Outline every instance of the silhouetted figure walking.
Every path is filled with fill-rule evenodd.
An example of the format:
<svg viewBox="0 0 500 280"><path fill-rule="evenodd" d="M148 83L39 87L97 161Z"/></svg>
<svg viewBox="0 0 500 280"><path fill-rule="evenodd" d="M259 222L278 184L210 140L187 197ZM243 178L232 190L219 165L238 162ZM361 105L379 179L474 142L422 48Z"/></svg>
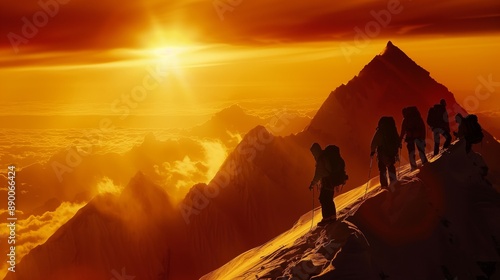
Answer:
<svg viewBox="0 0 500 280"><path fill-rule="evenodd" d="M324 151L318 143L314 143L311 147L310 150L316 161L315 175L310 185L310 190L319 182L321 185L320 190L319 200L321 204L323 220L318 223L319 227L335 221L336 221L336 208L333 200L335 189L335 187L345 184L348 177L345 172L345 163L340 154L340 151L338 147L334 145L328 145Z"/></svg>
<svg viewBox="0 0 500 280"><path fill-rule="evenodd" d="M382 188L388 188L387 174L388 172L391 185L397 180L395 164L398 153L398 149L400 145L400 141L395 122L393 117L384 116L379 120L377 129L373 137L371 144L371 152L370 157L377 153L378 163L378 167L380 174L380 183Z"/></svg>
<svg viewBox="0 0 500 280"><path fill-rule="evenodd" d="M459 124L458 131L453 134L460 140L465 140L466 150L467 155L471 150L473 144L477 144L481 142L484 136L482 129L479 123L478 124L478 119L476 115L472 114L468 115L467 117L463 117L459 112L455 117L455 121Z"/></svg>
<svg viewBox="0 0 500 280"><path fill-rule="evenodd" d="M417 107L411 106L413 107L407 107L402 110L402 113L404 118L402 124L400 139L401 143L404 137L407 146L410 164L411 168L411 172L417 168L416 159L415 146L417 147L422 164L426 164L428 160L425 153L426 141L425 143L426 133L426 129L425 124Z"/></svg>
<svg viewBox="0 0 500 280"><path fill-rule="evenodd" d="M436 104L432 107L429 110L427 118L427 123L431 128L433 132L434 142L434 156L439 155L440 139L440 135L444 135L445 141L442 148L446 149L451 143L451 139L449 122L448 115L446 108L446 101L443 99L441 99L439 104Z"/></svg>

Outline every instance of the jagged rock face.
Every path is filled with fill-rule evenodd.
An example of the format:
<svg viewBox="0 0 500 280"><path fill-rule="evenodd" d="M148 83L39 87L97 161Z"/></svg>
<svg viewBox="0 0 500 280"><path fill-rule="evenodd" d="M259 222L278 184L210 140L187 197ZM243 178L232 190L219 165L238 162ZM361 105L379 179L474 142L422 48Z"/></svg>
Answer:
<svg viewBox="0 0 500 280"><path fill-rule="evenodd" d="M280 249L272 254L262 258L261 266L254 270L249 271L247 275L247 279L309 279L313 274L317 277L313 279L367 279L368 274L365 269L358 268L369 266L369 245L363 234L350 222L342 221L328 226L325 228L317 228L296 240L292 246ZM207 276L201 279L213 279Z"/></svg>
<svg viewBox="0 0 500 280"><path fill-rule="evenodd" d="M371 257L374 274L383 273L393 279L474 279L478 277L486 277L476 279L497 279L492 276L500 277L500 271L489 275L481 266L491 263L498 268L500 261L499 247L497 242L500 237L500 225L497 221L500 216L500 196L486 179L481 175L484 162L479 154L465 154L462 145L452 147L452 151L427 167L423 168L417 177L405 179L397 188L395 193L386 192L367 201L350 220L360 228L367 238L371 248Z"/></svg>

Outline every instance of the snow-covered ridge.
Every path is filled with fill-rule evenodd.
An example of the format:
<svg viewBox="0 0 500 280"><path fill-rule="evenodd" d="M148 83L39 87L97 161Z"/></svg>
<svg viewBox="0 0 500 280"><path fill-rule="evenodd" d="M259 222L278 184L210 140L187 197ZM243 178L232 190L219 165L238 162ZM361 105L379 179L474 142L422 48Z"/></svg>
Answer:
<svg viewBox="0 0 500 280"><path fill-rule="evenodd" d="M500 262L500 194L496 192L484 175L487 168L481 155L477 153L466 155L463 143L456 143L447 151L419 170L409 174L408 166L402 167L399 181L394 187L394 191L380 190L376 179L372 180L365 198L365 185L335 198L340 215L339 221L323 228L315 226L310 232L312 212L305 214L293 228L272 240L239 256L217 270L201 278L203 280L228 279L457 279L500 279L500 271L495 271ZM314 220L319 221L321 215L316 208Z"/></svg>

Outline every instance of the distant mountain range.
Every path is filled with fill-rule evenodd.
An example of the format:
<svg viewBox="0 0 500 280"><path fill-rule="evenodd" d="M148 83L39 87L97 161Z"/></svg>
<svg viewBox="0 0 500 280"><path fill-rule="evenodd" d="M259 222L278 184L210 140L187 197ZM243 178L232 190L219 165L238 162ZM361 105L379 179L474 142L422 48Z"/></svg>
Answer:
<svg viewBox="0 0 500 280"><path fill-rule="evenodd" d="M300 115L295 112L284 110L280 111L276 110L276 115L264 118L252 115L246 112L246 110L239 105L235 104L217 113L208 121L189 130L190 134L196 136L210 137L219 139L225 143L231 142L235 138L235 134L244 134L259 125L267 127L268 130L272 131L275 136L286 136L300 132L310 123L311 119L306 116Z"/></svg>

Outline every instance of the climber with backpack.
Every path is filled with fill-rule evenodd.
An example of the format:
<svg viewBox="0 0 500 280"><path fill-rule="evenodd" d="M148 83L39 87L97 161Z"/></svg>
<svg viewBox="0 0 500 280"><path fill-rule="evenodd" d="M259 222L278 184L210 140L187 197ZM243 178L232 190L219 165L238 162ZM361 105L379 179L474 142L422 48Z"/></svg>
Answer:
<svg viewBox="0 0 500 280"><path fill-rule="evenodd" d="M319 200L321 204L323 220L318 223L318 226L323 226L336 221L336 208L333 199L336 188L345 184L348 177L345 171L345 163L340 154L340 151L338 147L334 145L328 145L324 151L318 143L314 143L311 147L310 150L314 157L316 162L315 174L309 188L313 190L314 186L320 184L320 191Z"/></svg>
<svg viewBox="0 0 500 280"><path fill-rule="evenodd" d="M395 165L398 155L398 150L400 146L400 141L395 122L393 117L385 116L379 120L377 128L371 143L371 151L370 156L373 157L375 153L377 153L378 167L380 174L380 183L382 188L388 188L387 172L389 175L389 181L392 186L397 180Z"/></svg>
<svg viewBox="0 0 500 280"><path fill-rule="evenodd" d="M434 142L434 156L439 155L440 139L440 135L444 135L445 141L443 145L443 149L448 148L451 143L451 139L449 122L448 115L446 108L446 101L443 99L441 99L439 104L436 104L429 109L427 119L427 123L431 128L433 132Z"/></svg>
<svg viewBox="0 0 500 280"><path fill-rule="evenodd" d="M456 122L459 123L458 132L454 132L454 135L461 140L465 140L466 148L467 155L471 150L473 144L477 144L481 142L484 136L482 129L478 121L478 117L473 114L468 115L467 117L463 117L459 112L455 117Z"/></svg>
<svg viewBox="0 0 500 280"><path fill-rule="evenodd" d="M400 137L400 143L402 143L403 137L407 145L410 165L411 167L411 171L414 171L417 167L416 161L415 146L416 144L422 164L426 164L428 160L425 153L426 141L425 143L426 133L426 129L425 124L417 107L413 106L411 107L407 107L402 110L403 118Z"/></svg>

